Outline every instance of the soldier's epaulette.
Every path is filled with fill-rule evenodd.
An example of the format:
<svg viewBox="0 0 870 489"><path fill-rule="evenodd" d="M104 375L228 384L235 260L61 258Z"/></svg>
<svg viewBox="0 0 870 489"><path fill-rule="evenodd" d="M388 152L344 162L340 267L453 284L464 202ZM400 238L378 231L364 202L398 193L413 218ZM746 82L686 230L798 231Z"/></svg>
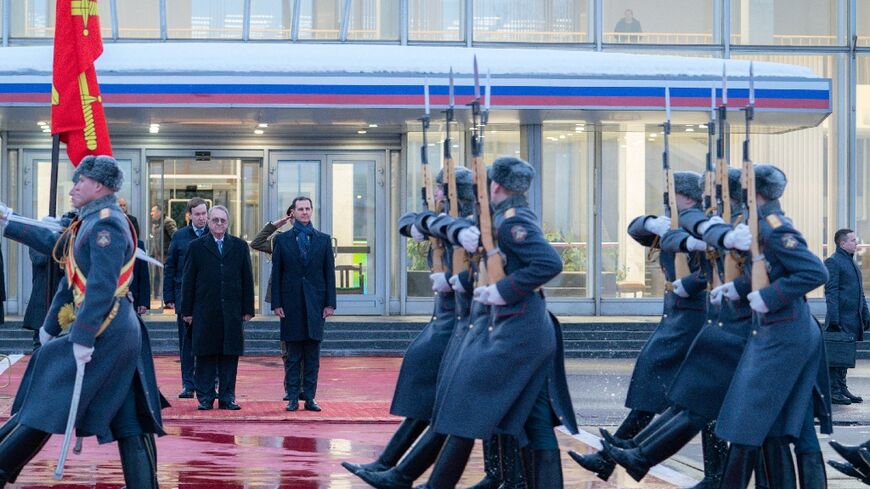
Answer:
<svg viewBox="0 0 870 489"><path fill-rule="evenodd" d="M771 227L771 228L775 229L783 225L783 221L782 220L778 215L774 214L770 214L765 218L767 222Z"/></svg>
<svg viewBox="0 0 870 489"><path fill-rule="evenodd" d="M100 211L99 215L100 219L104 219L109 218L111 214L111 210L108 208L104 208Z"/></svg>
<svg viewBox="0 0 870 489"><path fill-rule="evenodd" d="M508 219L516 216L516 209L514 208L510 208L505 211L504 215L505 219Z"/></svg>

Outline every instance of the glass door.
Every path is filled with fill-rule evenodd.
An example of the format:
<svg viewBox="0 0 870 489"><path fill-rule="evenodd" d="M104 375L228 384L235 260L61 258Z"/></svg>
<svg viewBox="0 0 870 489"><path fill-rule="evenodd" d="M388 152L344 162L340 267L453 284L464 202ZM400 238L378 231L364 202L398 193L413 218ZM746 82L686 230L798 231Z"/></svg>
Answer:
<svg viewBox="0 0 870 489"><path fill-rule="evenodd" d="M385 314L386 268L385 234L386 206L384 186L385 158L382 152L331 153L327 152L273 153L270 171L274 177L269 183L278 199L269 218L274 220L282 216L294 198L301 195L311 197L315 214L311 220L316 228L331 235L335 262L335 277L338 300L337 314Z"/></svg>

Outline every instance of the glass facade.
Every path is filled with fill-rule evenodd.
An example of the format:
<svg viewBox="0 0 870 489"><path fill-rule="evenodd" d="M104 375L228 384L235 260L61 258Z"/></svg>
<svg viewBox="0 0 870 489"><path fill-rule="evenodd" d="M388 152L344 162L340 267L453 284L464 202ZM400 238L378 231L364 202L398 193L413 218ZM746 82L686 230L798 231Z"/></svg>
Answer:
<svg viewBox="0 0 870 489"><path fill-rule="evenodd" d="M409 0L408 36L410 41L456 42L465 40L465 2L461 0L445 0L437 2L429 0Z"/></svg>
<svg viewBox="0 0 870 489"><path fill-rule="evenodd" d="M732 44L787 46L825 46L842 45L845 40L845 16L838 16L837 6L845 7L845 3L837 0L732 0L731 5L731 40Z"/></svg>
<svg viewBox="0 0 870 489"><path fill-rule="evenodd" d="M586 0L551 0L532 2L524 0L478 0L473 3L474 13L474 40L480 42L568 43L588 42L588 9Z"/></svg>
<svg viewBox="0 0 870 489"><path fill-rule="evenodd" d="M713 26L714 0L666 0L654 2L639 2L627 0L602 2L603 16L602 37L604 43L655 44L708 44L719 41L714 37Z"/></svg>

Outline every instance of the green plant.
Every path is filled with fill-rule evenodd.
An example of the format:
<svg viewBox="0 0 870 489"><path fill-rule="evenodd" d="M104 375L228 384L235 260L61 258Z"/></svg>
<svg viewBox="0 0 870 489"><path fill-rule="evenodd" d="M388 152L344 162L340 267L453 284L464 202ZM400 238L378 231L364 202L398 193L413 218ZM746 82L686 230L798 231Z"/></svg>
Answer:
<svg viewBox="0 0 870 489"><path fill-rule="evenodd" d="M429 270L428 259L429 241L417 242L412 239L406 239L406 248L408 260L408 271L425 271Z"/></svg>
<svg viewBox="0 0 870 489"><path fill-rule="evenodd" d="M587 264L587 251L585 246L579 245L575 246L571 244L575 241L571 236L558 231L550 231L544 233L547 240L555 247L563 262L563 272L572 272L585 271Z"/></svg>

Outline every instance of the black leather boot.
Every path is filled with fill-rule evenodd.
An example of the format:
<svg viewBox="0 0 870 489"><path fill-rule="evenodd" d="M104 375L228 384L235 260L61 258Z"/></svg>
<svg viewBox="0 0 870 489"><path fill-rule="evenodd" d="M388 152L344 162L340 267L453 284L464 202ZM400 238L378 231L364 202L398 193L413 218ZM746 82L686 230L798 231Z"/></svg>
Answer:
<svg viewBox="0 0 870 489"><path fill-rule="evenodd" d="M719 438L715 434L715 421L711 421L705 425L702 435L702 450L703 456L705 477L696 485L691 489L718 489L721 483L722 473L728 453L728 443Z"/></svg>
<svg viewBox="0 0 870 489"><path fill-rule="evenodd" d="M425 489L454 489L456 485L461 477L467 463L474 444L474 440L455 436L450 436L447 440L442 451L439 455L428 482L421 487Z"/></svg>
<svg viewBox="0 0 870 489"><path fill-rule="evenodd" d="M800 453L796 454L797 460L800 489L827 489L826 475L823 456L821 452L815 452L813 453Z"/></svg>
<svg viewBox="0 0 870 489"><path fill-rule="evenodd" d="M636 448L626 450L613 447L604 442L604 450L615 462L624 467L631 477L639 481L646 475L650 468L660 463L676 453L684 446L692 440L704 426L704 419L684 411L674 417L665 425L643 443Z"/></svg>
<svg viewBox="0 0 870 489"><path fill-rule="evenodd" d="M763 456L765 465L768 476L768 483L772 489L797 489L797 482L795 478L795 469L790 445L787 440L781 437L772 437L765 440L764 445Z"/></svg>
<svg viewBox="0 0 870 489"><path fill-rule="evenodd" d="M529 483L533 477L534 471L534 462L532 454L528 449L520 449L518 438L508 435L499 435L501 451L501 463L503 480L497 489L534 489Z"/></svg>
<svg viewBox="0 0 870 489"><path fill-rule="evenodd" d="M0 488L4 487L6 483L11 483L15 481L20 472L33 457L40 451L52 435L17 423L0 443Z"/></svg>
<svg viewBox="0 0 870 489"><path fill-rule="evenodd" d="M762 446L757 452L755 469L754 470L755 489L771 489L768 481L769 479L768 471L764 459L764 450Z"/></svg>
<svg viewBox="0 0 870 489"><path fill-rule="evenodd" d="M422 475L437 459L447 437L428 430L413 447L406 457L396 466L388 470L379 472L373 471L361 470L355 474L370 485L378 489L410 489L414 481Z"/></svg>
<svg viewBox="0 0 870 489"><path fill-rule="evenodd" d="M483 479L476 484L468 489L497 489L503 480L501 462L499 454L501 447L498 435L494 435L489 438L482 441L484 468L485 475Z"/></svg>
<svg viewBox="0 0 870 489"><path fill-rule="evenodd" d="M127 489L158 489L157 474L156 445L152 434L144 434L136 436L126 437L118 440L118 446L122 468Z"/></svg>
<svg viewBox="0 0 870 489"><path fill-rule="evenodd" d="M534 450L535 465L534 469L535 479L535 488L563 488L563 477L559 449L550 449L548 450Z"/></svg>
<svg viewBox="0 0 870 489"><path fill-rule="evenodd" d="M865 474L860 471L853 466L851 464L837 461L829 460L827 463L838 471L850 477L856 478L860 480L866 484L870 485L870 474Z"/></svg>
<svg viewBox="0 0 870 489"><path fill-rule="evenodd" d="M612 446L625 449L634 448L648 438L664 425L677 414L681 411L674 408L668 408L665 412L653 419L632 438L625 439L621 439L602 428L599 430L603 438Z"/></svg>
<svg viewBox="0 0 870 489"><path fill-rule="evenodd" d="M365 470L375 472L384 471L394 467L413 444L420 435L428 426L429 422L424 420L417 420L406 418L400 425L382 452L375 461L365 464L356 464L348 462L342 462L341 465L349 471L355 474L361 470Z"/></svg>
<svg viewBox="0 0 870 489"><path fill-rule="evenodd" d="M0 442L11 432L18 423L18 419L19 417L17 413L10 417L0 428Z"/></svg>
<svg viewBox="0 0 870 489"><path fill-rule="evenodd" d="M608 441L611 445L621 448L632 448L637 445L629 442L650 424L656 414L649 411L631 410L619 427L616 432L612 434L603 428L599 430L603 438Z"/></svg>
<svg viewBox="0 0 870 489"><path fill-rule="evenodd" d="M614 471L616 463L602 450L586 455L582 455L572 450L567 453L575 462L585 469L596 474L596 476L605 481L607 481Z"/></svg>
<svg viewBox="0 0 870 489"><path fill-rule="evenodd" d="M856 446L851 446L843 445L835 441L828 442L833 449L842 457L853 466L860 466L862 463L859 453L860 448L864 447L868 447L869 442Z"/></svg>
<svg viewBox="0 0 870 489"><path fill-rule="evenodd" d="M759 448L745 445L741 445L732 443L729 447L728 455L723 474L721 486L722 489L746 489L752 476L759 458Z"/></svg>

